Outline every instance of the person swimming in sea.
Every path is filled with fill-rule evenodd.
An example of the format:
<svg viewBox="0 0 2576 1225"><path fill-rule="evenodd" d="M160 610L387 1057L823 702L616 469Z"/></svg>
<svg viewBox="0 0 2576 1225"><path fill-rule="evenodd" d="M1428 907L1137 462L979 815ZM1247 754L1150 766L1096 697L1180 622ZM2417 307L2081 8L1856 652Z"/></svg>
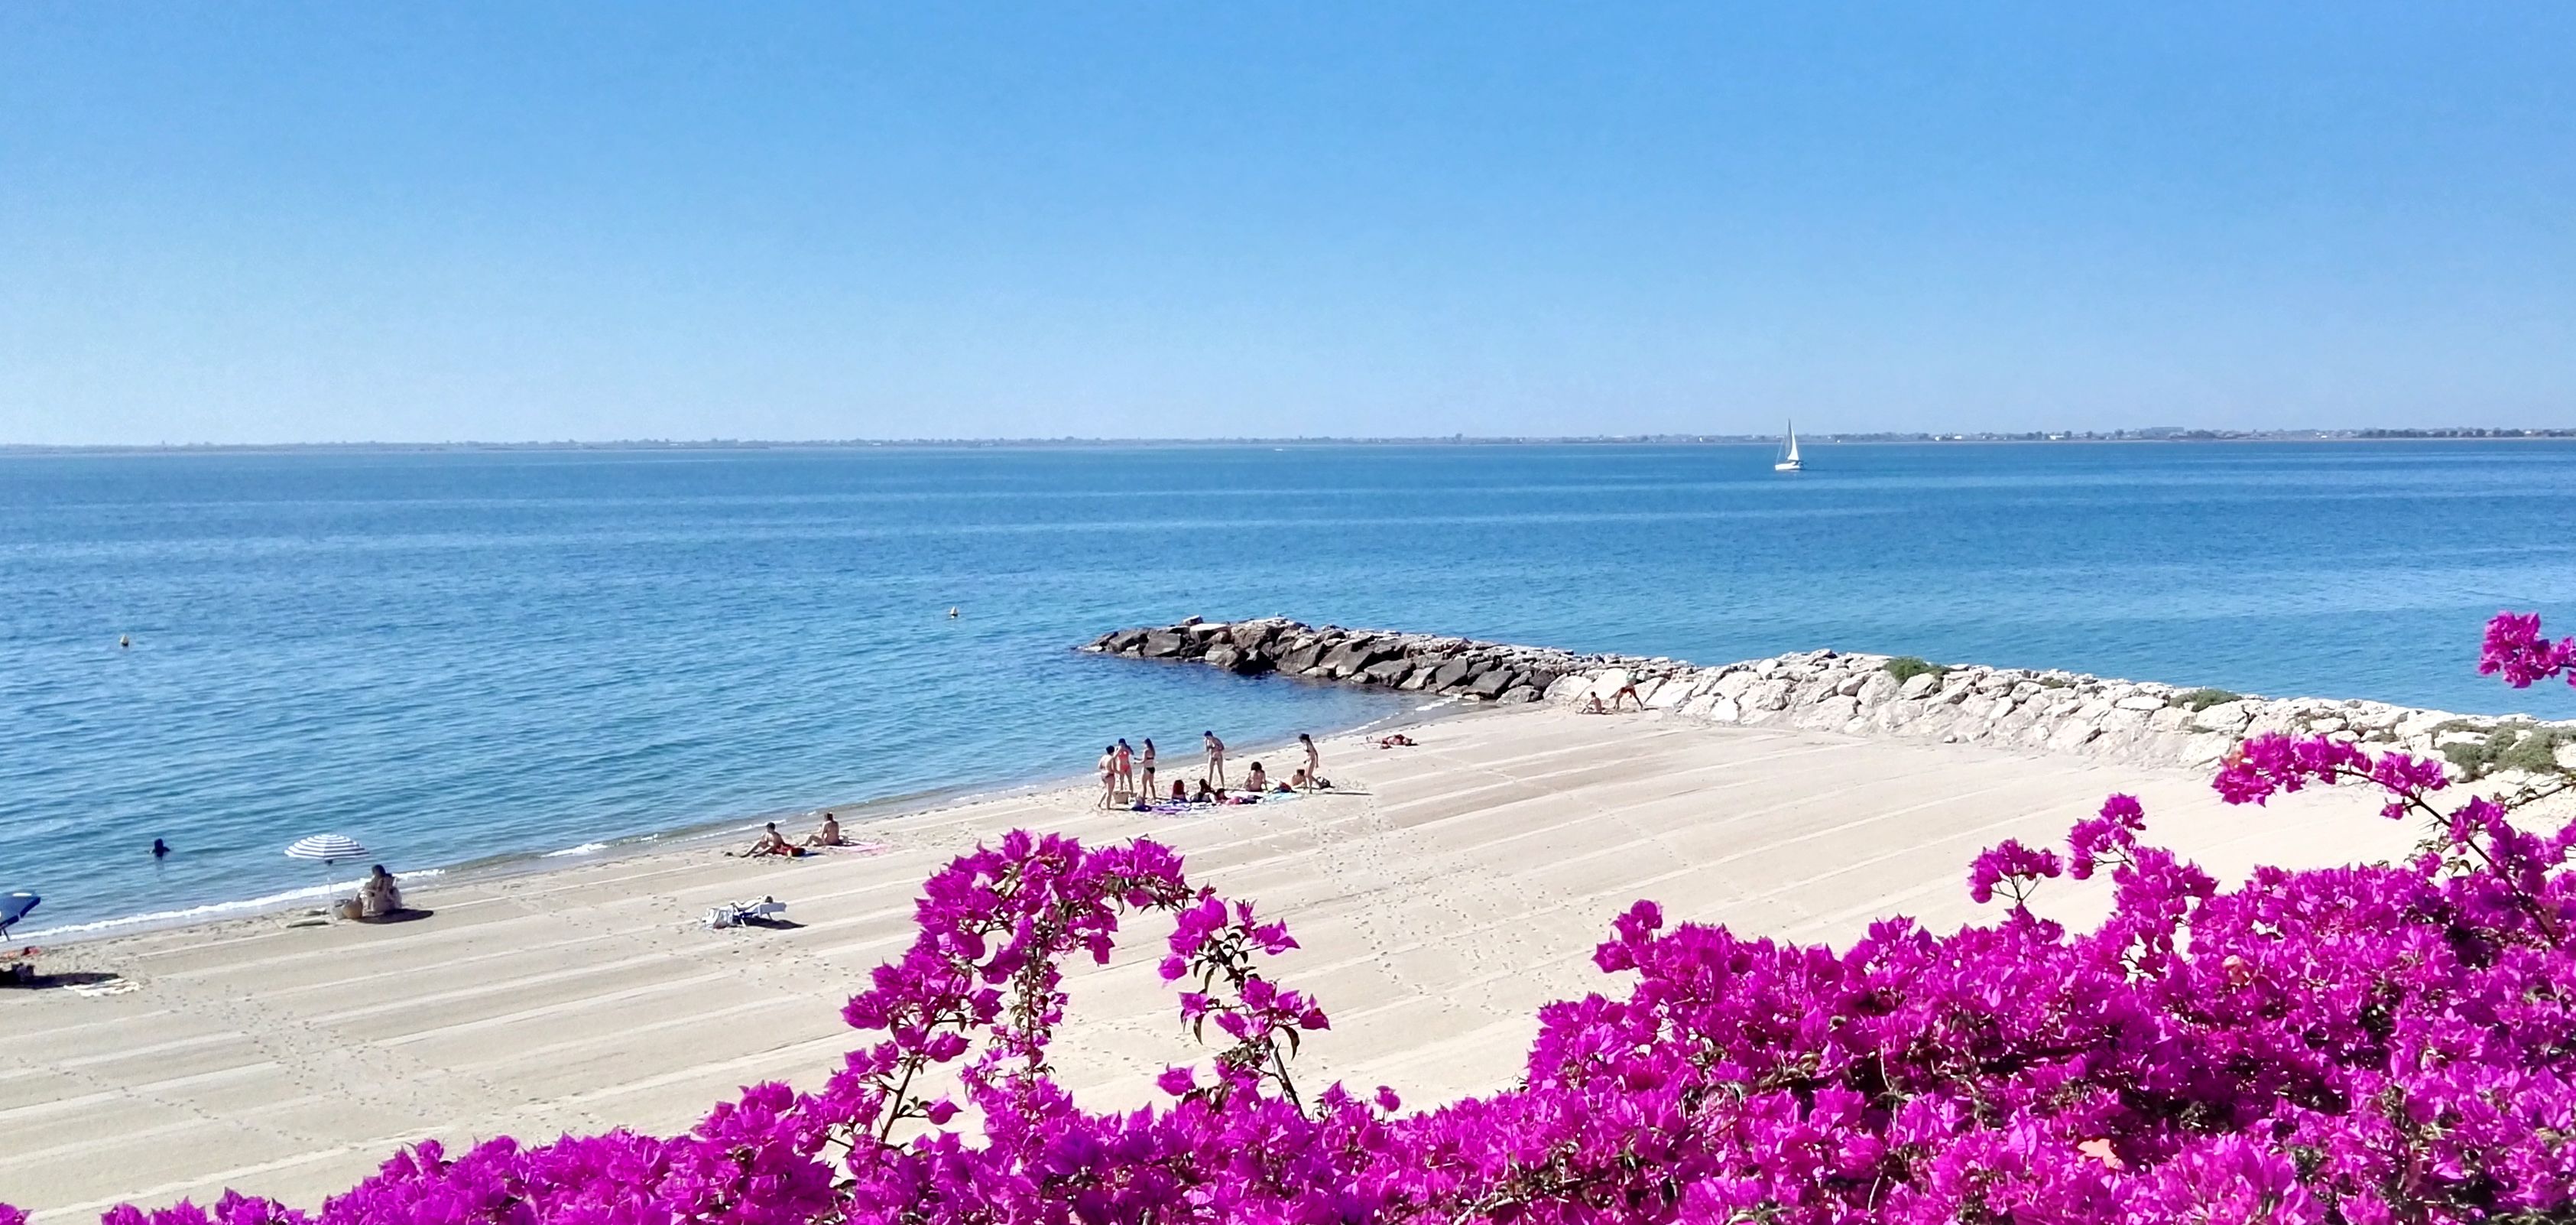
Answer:
<svg viewBox="0 0 2576 1225"><path fill-rule="evenodd" d="M158 860L165 857L171 853L171 849L162 838L155 837L150 853Z"/></svg>

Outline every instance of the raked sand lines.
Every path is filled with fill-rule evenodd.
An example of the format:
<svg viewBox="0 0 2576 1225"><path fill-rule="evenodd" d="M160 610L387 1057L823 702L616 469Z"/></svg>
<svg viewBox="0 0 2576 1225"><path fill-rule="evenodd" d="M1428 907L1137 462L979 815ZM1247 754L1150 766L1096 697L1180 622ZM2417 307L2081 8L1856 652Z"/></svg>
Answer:
<svg viewBox="0 0 2576 1225"><path fill-rule="evenodd" d="M289 927L277 916L75 946L53 968L114 970L139 989L103 998L51 992L0 999L0 1197L68 1222L126 1195L157 1203L235 1185L307 1203L366 1174L399 1142L433 1136L454 1144L505 1131L528 1139L616 1125L676 1131L737 1085L764 1078L816 1083L856 1037L838 1021L840 1003L908 942L917 882L947 858L1016 825L1100 840L1151 834L1186 852L1193 876L1289 920L1304 947L1275 963L1279 977L1318 994L1335 1019L1298 1062L1301 1079L1391 1084L1418 1106L1516 1079L1539 1003L1609 986L1588 959L1613 917L1637 897L1657 897L1672 915L1793 938L1843 940L1896 910L1940 927L1979 918L1961 883L1973 851L2006 835L2053 840L2112 789L2144 795L2158 834L2228 876L2258 861L2312 863L2396 854L2407 839L2358 796L2326 795L2262 813L2223 809L2199 778L1993 750L1523 707L1429 724L1411 750L1327 742L1326 771L1344 791L1187 819L1092 811L1088 787L1020 795L886 820L855 831L890 849L789 863L730 860L702 847L418 891L432 918L388 926ZM1073 1007L1057 1057L1063 1080L1098 1105L1149 1101L1151 1072L1197 1053L1179 1034L1170 991L1152 972L1166 928L1140 920L1107 967L1073 967ZM788 900L796 929L705 932L694 917L715 902L766 894ZM2101 907L2098 887L2064 882L2042 907L2078 920Z"/></svg>

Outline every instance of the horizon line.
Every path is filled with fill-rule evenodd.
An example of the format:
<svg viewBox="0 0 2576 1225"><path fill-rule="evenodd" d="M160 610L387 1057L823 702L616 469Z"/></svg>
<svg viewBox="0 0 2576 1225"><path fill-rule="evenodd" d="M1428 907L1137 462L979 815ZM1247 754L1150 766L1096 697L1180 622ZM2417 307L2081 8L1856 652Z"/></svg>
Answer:
<svg viewBox="0 0 2576 1225"><path fill-rule="evenodd" d="M328 451L550 451L948 448L955 449L1275 446L1773 445L1781 440L1774 434L1659 433L1655 434L1227 437L1018 437L996 438L701 439L357 441L124 443L0 443L0 454L64 454ZM1805 442L1846 445L1950 443L2372 441L2576 440L2576 427L2373 427L2237 430L2153 426L2110 430L1812 432L1802 437Z"/></svg>

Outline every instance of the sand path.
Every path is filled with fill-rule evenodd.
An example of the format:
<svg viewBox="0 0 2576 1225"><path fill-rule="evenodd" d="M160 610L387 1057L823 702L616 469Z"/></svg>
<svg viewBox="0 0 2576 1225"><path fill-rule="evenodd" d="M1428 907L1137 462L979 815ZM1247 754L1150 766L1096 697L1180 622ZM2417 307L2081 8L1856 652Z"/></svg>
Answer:
<svg viewBox="0 0 2576 1225"><path fill-rule="evenodd" d="M1975 850L2009 835L2052 841L2114 789L2143 796L2158 836L2229 880L2261 861L2298 865L2388 857L2410 840L2357 793L2306 795L2268 811L2224 809L2199 777L2002 751L1525 708L1433 723L1411 750L1327 742L1326 770L1347 792L1190 818L1094 813L1079 790L996 800L893 819L852 833L889 842L888 853L757 864L698 851L639 857L421 893L433 916L404 924L289 927L278 915L74 946L47 967L116 971L135 989L96 997L59 990L0 993L0 1196L54 1222L85 1219L120 1199L155 1204L235 1186L307 1205L365 1175L400 1142L627 1127L677 1131L740 1084L777 1077L811 1085L854 1043L837 1010L870 969L908 943L915 886L944 859L1014 825L1107 840L1149 834L1185 851L1193 877L1287 919L1305 947L1277 964L1280 979L1319 995L1334 1022L1297 1064L1303 1083L1391 1084L1416 1106L1515 1080L1539 1004L1603 985L1588 956L1615 914L1639 896L1659 899L1671 915L1797 939L1844 941L1889 912L1947 927L1979 917L1961 883ZM1094 1105L1145 1101L1156 1069L1194 1056L1152 967L1166 928L1145 922L1110 967L1073 976L1074 1008L1058 1056L1065 1080ZM767 893L791 902L795 930L703 931L694 918L715 902ZM2039 908L2073 922L2100 912L2100 887L2058 882Z"/></svg>

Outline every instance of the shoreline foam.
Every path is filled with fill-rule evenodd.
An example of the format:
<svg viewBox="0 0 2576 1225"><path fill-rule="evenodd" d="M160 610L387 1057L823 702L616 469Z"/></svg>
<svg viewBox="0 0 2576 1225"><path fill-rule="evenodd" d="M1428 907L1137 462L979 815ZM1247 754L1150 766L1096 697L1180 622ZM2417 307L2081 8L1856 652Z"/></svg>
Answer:
<svg viewBox="0 0 2576 1225"><path fill-rule="evenodd" d="M547 851L512 852L397 872L407 891L417 882L438 881L438 888L503 880L669 851L689 849L751 834L769 821L813 821L826 810L837 814L851 834L872 824L990 801L1047 793L1087 784L1088 771L962 785L920 790L844 804L825 803L797 809L698 821L663 830ZM48 927L22 926L11 930L10 946L67 947L71 945L286 913L354 889L354 881L299 887L261 895ZM1386 726L1410 726L1467 711L1463 706L1433 700L1397 714L1318 732L1324 736L1344 736Z"/></svg>

